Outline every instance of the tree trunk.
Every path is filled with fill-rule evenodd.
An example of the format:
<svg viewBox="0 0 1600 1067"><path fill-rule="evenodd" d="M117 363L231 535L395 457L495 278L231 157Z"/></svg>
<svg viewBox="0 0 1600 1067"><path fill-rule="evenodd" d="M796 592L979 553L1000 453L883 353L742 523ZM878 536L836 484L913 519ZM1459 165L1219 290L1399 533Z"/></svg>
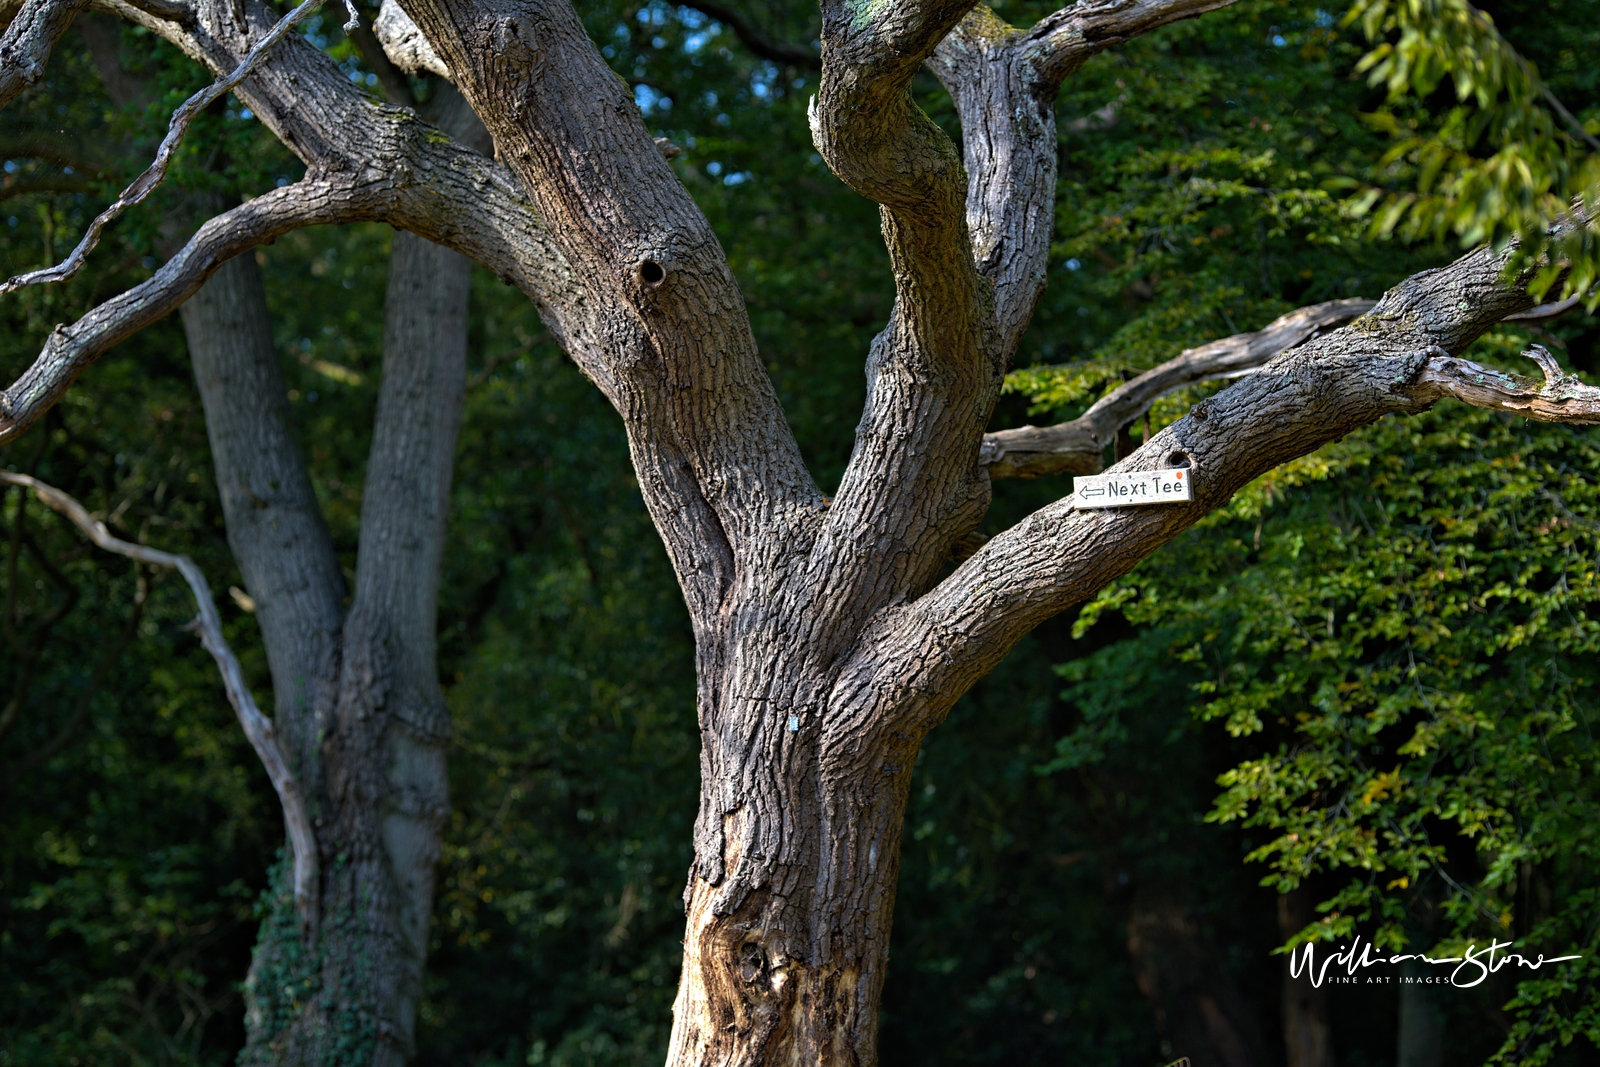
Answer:
<svg viewBox="0 0 1600 1067"><path fill-rule="evenodd" d="M349 864L325 890L325 912L346 910L361 921L324 933L328 945L343 944L336 970L342 981L370 966L378 1004L388 1008L378 1025L379 1062L400 1062L412 1050L415 1015L427 946L434 873L448 807L445 753L451 728L437 677L435 619L451 470L464 390L469 261L409 234L396 233L390 269L383 375L365 488L356 596L344 628L344 658L335 729L326 748L330 798L337 812L338 837Z"/></svg>
<svg viewBox="0 0 1600 1067"><path fill-rule="evenodd" d="M293 437L261 281L252 257L231 260L184 306L183 317L204 405L231 545L257 609L274 681L276 722L316 816L324 876L314 929L302 930L284 885L263 930L247 988L249 1043L244 1062L328 1063L354 1052L353 1062L400 1063L410 1054L431 910L433 873L448 805L444 760L450 729L436 675L434 621L451 467L464 386L469 261L411 235L399 233L391 260L383 372L363 510L355 597L346 618L342 576Z"/></svg>
<svg viewBox="0 0 1600 1067"><path fill-rule="evenodd" d="M1334 1067L1326 988L1312 985L1309 974L1303 972L1299 978L1292 977L1287 957L1283 965L1282 1010L1287 1067ZM1286 939L1303 929L1313 918L1307 891L1303 887L1278 897L1279 932Z"/></svg>
<svg viewBox="0 0 1600 1067"><path fill-rule="evenodd" d="M1135 898L1128 926L1128 946L1142 994L1150 1005L1163 1039L1171 1045L1171 1058L1188 1057L1194 1067L1264 1067L1264 1046L1248 1008L1222 961L1201 934L1180 899L1159 891L1140 894Z"/></svg>
<svg viewBox="0 0 1600 1067"><path fill-rule="evenodd" d="M464 389L469 261L408 234L396 234L390 269L383 371L363 505L355 596L343 624L336 685L322 688L310 714L299 717L322 738L319 836L324 874L316 927L303 932L281 894L277 913L265 924L247 991L250 1035L243 1063L403 1063L411 1056L432 901L433 875L448 807L445 755L450 729L435 666L435 613L452 461Z"/></svg>
<svg viewBox="0 0 1600 1067"><path fill-rule="evenodd" d="M750 754L770 751L775 758L764 769L745 764L750 776L731 801L716 772L706 774L696 838L698 861L686 889L687 933L668 1064L870 1064L876 1062L875 1042L899 864L901 826L913 760L886 762L864 781L846 783L823 770L815 716L800 709L786 715L781 709L745 723L757 737ZM707 763L723 763L708 752Z"/></svg>

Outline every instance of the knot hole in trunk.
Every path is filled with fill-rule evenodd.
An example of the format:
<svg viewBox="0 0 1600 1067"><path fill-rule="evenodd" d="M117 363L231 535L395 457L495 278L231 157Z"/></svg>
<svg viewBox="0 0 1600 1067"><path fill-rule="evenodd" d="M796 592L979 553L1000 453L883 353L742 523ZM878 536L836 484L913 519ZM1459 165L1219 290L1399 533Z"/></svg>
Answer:
<svg viewBox="0 0 1600 1067"><path fill-rule="evenodd" d="M741 977L746 984L753 983L765 973L767 966L767 958L762 948L754 941L743 943L737 950L737 965Z"/></svg>
<svg viewBox="0 0 1600 1067"><path fill-rule="evenodd" d="M652 288L660 286L665 279L666 275L665 267L660 263L651 259L642 259L635 265L635 272L640 281Z"/></svg>

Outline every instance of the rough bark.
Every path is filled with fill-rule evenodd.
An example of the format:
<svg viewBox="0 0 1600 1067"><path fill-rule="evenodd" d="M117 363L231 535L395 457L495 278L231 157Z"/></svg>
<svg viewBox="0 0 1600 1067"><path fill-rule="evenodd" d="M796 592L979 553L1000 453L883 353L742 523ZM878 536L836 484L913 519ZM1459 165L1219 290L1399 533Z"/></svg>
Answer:
<svg viewBox="0 0 1600 1067"><path fill-rule="evenodd" d="M344 1043L370 1055L366 1062L401 1062L409 1055L446 794L443 760L448 724L434 669L434 614L452 455L463 390L467 261L409 235L398 235L392 261L383 375L363 512L356 592L348 618L343 605L344 582L295 446L258 273L249 257L228 263L184 308L231 540L262 628L273 677L280 729L292 739L300 774L315 793L324 870L313 932L267 923L247 988L251 1043L246 1062L327 1063ZM307 990L285 990L298 980Z"/></svg>
<svg viewBox="0 0 1600 1067"><path fill-rule="evenodd" d="M317 714L326 817L325 851L336 852L321 890L321 925L309 943L296 944L281 928L265 927L248 993L252 1024L245 1062L324 1064L338 1060L354 1029L362 1063L399 1064L410 1058L428 940L434 873L449 803L445 760L451 726L437 678L435 620L454 450L464 397L470 260L411 234L396 233L390 262L382 373L363 500L354 597L340 625L337 681ZM320 997L287 1003L276 977L296 967L296 948L314 950ZM472 117L458 108L453 115L464 127Z"/></svg>
<svg viewBox="0 0 1600 1067"><path fill-rule="evenodd" d="M4 107L43 76L51 50L79 12L88 5L88 0L27 0L9 22L0 38L0 107Z"/></svg>
<svg viewBox="0 0 1600 1067"><path fill-rule="evenodd" d="M318 734L322 727L312 709L327 706L338 675L339 632L343 614L343 578L295 440L262 283L253 255L230 260L180 311L206 418L206 426L230 547L247 589L254 600L274 689L274 721L302 790L320 807Z"/></svg>
<svg viewBox="0 0 1600 1067"><path fill-rule="evenodd" d="M1260 330L1232 336L1191 349L1112 390L1076 420L1047 427L1028 426L985 434L980 459L992 478L1036 476L1055 473L1093 474L1101 469L1104 450L1122 429L1147 412L1154 401L1176 389L1203 381L1236 377L1252 372L1272 358L1320 333L1348 322L1372 309L1375 301L1353 298L1308 306L1286 314Z"/></svg>
<svg viewBox="0 0 1600 1067"><path fill-rule="evenodd" d="M215 218L152 280L56 333L30 372L0 398L0 441L22 431L113 341L169 311L238 250L310 222L379 219L472 257L526 290L569 353L623 415L641 488L683 589L697 645L703 788L689 880L684 964L669 1055L671 1064L872 1064L906 791L920 741L1026 631L1120 576L1262 472L1391 413L1415 412L1446 396L1556 421L1600 422L1600 392L1548 370L1543 383L1477 369L1458 355L1481 331L1533 302L1500 275L1506 258L1484 250L1403 283L1354 323L1291 347L1124 458L1121 470L1189 465L1196 491L1190 505L1078 512L1069 496L998 535L941 580L950 549L974 530L989 502L983 435L1004 373L1044 283L1056 162L1053 104L1060 81L1096 51L1227 0L1085 0L1021 31L967 0L823 2L822 78L810 117L817 149L847 184L879 204L897 292L892 316L867 355L868 401L838 495L825 501L802 462L757 352L741 295L709 225L674 177L622 83L609 70L567 0L403 0L404 13L492 135L503 167L441 135L406 110L376 105L301 37L287 38L237 92L308 166L306 180ZM442 803L439 756L446 732L427 660L435 577L407 583L400 568L435 566L459 376L448 359L410 361L388 354L351 616L340 622L336 668L305 712L328 727L317 781L325 811L325 898L321 956L268 929L252 992L254 1057L316 1058L350 1026L365 1061L394 1062L406 1055L424 919L419 912ZM216 71L233 70L275 15L255 0L206 0L188 21L116 0L94 2L161 34ZM926 60L950 90L963 124L962 152L910 101L909 80ZM1192 372L1179 360L1139 387L1152 390ZM378 971L351 963L365 944Z"/></svg>
<svg viewBox="0 0 1600 1067"><path fill-rule="evenodd" d="M409 234L396 234L386 306L385 358L366 488L355 596L347 617L343 606L344 582L294 442L260 277L249 255L227 262L182 309L205 405L232 547L257 608L273 673L279 720L294 740L301 774L317 791L327 874L319 893L314 932L267 926L248 988L252 1043L246 1059L325 1064L352 1034L372 1047L374 1062L402 1062L409 1054L427 941L433 874L447 802L444 749L450 731L434 667L434 620L451 464L463 393L469 260ZM325 996L285 1006L278 980L287 972L311 978Z"/></svg>

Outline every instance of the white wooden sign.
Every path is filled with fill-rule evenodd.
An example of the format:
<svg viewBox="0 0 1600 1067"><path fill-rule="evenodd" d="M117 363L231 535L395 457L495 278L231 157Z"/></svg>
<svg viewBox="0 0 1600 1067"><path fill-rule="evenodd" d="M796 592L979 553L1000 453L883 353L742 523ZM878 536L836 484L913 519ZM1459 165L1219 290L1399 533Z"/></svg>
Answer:
<svg viewBox="0 0 1600 1067"><path fill-rule="evenodd" d="M1192 473L1189 469L1179 468L1151 471L1114 473L1074 478L1075 506L1080 509L1183 502L1191 500Z"/></svg>

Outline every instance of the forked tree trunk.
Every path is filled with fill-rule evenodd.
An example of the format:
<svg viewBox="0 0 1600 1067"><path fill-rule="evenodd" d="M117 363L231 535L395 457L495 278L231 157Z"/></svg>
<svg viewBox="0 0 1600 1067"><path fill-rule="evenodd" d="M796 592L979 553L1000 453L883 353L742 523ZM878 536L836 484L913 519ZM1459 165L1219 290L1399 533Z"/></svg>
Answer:
<svg viewBox="0 0 1600 1067"><path fill-rule="evenodd" d="M230 540L260 621L274 682L276 722L313 809L323 874L311 927L303 929L283 873L247 982L248 1064L400 1063L410 1056L431 912L433 873L448 805L444 755L450 729L436 674L434 619L452 459L463 393L470 261L411 235L398 233L390 265L383 372L365 490L355 596L346 614L343 578L295 442L259 273L251 256L231 260L184 307L183 318L202 395Z"/></svg>
<svg viewBox="0 0 1600 1067"><path fill-rule="evenodd" d="M249 1042L243 1062L268 1064L403 1063L412 1053L432 902L433 875L448 807L445 755L450 729L435 666L435 612L452 460L464 387L468 260L410 235L398 233L391 258L382 378L365 488L355 594L340 628L335 674L295 716L299 730L317 738L301 765L303 777L318 782L318 833L323 874L314 926L302 930L288 895L280 895L278 912L265 924L247 988Z"/></svg>
<svg viewBox="0 0 1600 1067"><path fill-rule="evenodd" d="M1118 465L1129 474L1182 466L1193 489L1187 506L1080 510L1068 495L987 540L971 537L989 504L984 427L1046 275L1058 147L1053 106L1061 80L1100 49L1231 0L1083 0L1019 31L971 0L823 0L822 74L810 112L814 145L838 177L878 204L896 285L895 310L867 356L868 400L849 467L831 501L819 491L786 424L722 249L567 0L403 0L430 68L451 78L493 134L500 166L375 103L306 39L291 32L237 90L244 104L307 163L307 178L214 218L153 278L51 335L35 364L0 396L0 442L25 431L110 344L171 311L229 256L298 226L377 218L468 253L529 293L557 338L624 417L641 490L679 579L696 637L703 786L671 1062L675 1064L872 1064L904 805L915 751L956 699L1033 627L1113 581L1267 470L1392 413L1420 411L1444 396L1553 421L1600 423L1600 392L1563 376L1546 355L1543 384L1482 369L1458 358L1476 336L1533 301L1502 275L1510 252L1482 249L1400 284L1350 327L1303 342L1153 436ZM280 724L317 815L323 878L307 929L286 900L265 925L249 992L251 1062L398 1063L409 1052L443 798L444 717L432 671L433 614L448 472L460 402L462 322L430 298L465 300L465 265L398 239L383 384L351 607L290 435L258 294L250 325L229 326L221 306L189 315L229 528L268 640ZM193 21L117 7L221 72L238 65L280 16L259 0L196 0ZM912 101L910 82L926 61L949 90L965 133L960 151ZM1106 439L1089 431L1070 435L1092 467ZM256 331L257 344L204 344L231 329ZM1129 420L1161 390L1117 402Z"/></svg>

